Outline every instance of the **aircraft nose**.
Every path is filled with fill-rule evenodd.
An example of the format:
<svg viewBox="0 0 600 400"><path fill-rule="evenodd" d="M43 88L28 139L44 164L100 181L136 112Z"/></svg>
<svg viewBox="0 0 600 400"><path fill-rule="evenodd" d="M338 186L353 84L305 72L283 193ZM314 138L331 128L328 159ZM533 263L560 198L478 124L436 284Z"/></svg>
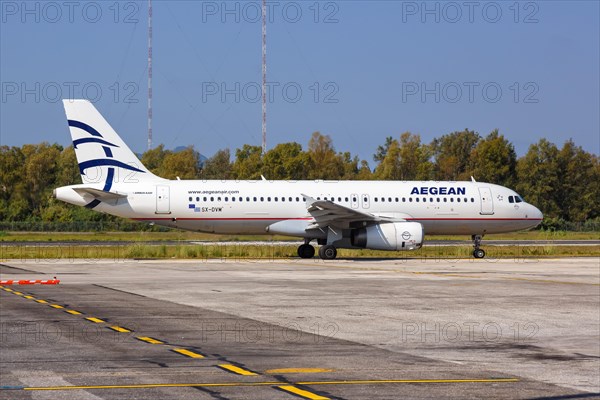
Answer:
<svg viewBox="0 0 600 400"><path fill-rule="evenodd" d="M534 219L532 220L537 220L537 221L535 225L536 226L540 224L543 218L543 215L541 211L536 207L532 205L530 205L531 210L529 212L529 218Z"/></svg>

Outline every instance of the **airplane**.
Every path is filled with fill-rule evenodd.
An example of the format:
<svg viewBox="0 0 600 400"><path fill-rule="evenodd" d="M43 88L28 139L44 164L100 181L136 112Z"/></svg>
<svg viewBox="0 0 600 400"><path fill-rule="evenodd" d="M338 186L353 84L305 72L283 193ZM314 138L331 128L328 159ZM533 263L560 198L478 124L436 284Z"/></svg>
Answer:
<svg viewBox="0 0 600 400"><path fill-rule="evenodd" d="M83 183L56 188L53 193L56 199L104 213L172 228L221 234L276 234L302 238L304 243L298 247L298 257L313 258L315 254L314 240L320 247L318 252L321 259L330 260L337 258L337 249L370 249L396 251L421 249L426 234L470 235L473 242L473 258L484 258L486 253L481 247L482 237L487 234L517 231L537 226L544 217L539 209L523 200L514 190L490 183L470 181L272 181L264 179L255 181L217 180L168 180L157 176L148 170L91 103L86 100L63 100L69 127Z"/></svg>

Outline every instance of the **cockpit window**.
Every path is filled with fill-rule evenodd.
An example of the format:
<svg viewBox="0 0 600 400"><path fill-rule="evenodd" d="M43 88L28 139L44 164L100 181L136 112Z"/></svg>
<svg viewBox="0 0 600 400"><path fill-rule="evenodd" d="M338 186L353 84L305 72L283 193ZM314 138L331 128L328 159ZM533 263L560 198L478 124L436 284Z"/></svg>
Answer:
<svg viewBox="0 0 600 400"><path fill-rule="evenodd" d="M515 196L515 200L517 204L518 203L523 202L522 198L519 196Z"/></svg>
<svg viewBox="0 0 600 400"><path fill-rule="evenodd" d="M510 196L508 197L509 203L514 203L514 196Z"/></svg>

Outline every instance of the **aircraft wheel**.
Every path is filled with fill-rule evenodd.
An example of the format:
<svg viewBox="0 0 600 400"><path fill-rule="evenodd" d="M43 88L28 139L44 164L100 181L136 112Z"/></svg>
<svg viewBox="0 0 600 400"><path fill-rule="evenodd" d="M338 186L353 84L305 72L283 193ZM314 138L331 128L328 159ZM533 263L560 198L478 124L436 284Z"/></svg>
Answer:
<svg viewBox="0 0 600 400"><path fill-rule="evenodd" d="M485 257L485 251L482 249L475 249L473 252L473 256L480 259Z"/></svg>
<svg viewBox="0 0 600 400"><path fill-rule="evenodd" d="M319 255L321 259L326 260L331 260L335 259L337 255L337 251L335 247L332 245L326 245L319 248Z"/></svg>
<svg viewBox="0 0 600 400"><path fill-rule="evenodd" d="M298 247L298 256L305 259L313 257L315 253L315 249L312 245L308 244L303 244Z"/></svg>

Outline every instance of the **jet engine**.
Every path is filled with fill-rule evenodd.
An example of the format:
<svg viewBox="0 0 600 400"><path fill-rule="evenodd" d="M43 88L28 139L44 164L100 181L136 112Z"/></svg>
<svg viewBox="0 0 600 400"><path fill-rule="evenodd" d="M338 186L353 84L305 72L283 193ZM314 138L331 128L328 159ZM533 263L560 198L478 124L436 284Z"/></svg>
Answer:
<svg viewBox="0 0 600 400"><path fill-rule="evenodd" d="M423 245L424 234L422 224L415 222L398 222L394 223L381 223L353 230L351 234L351 244L356 247L380 250L390 250L394 251L401 250L413 250L418 249Z"/></svg>

